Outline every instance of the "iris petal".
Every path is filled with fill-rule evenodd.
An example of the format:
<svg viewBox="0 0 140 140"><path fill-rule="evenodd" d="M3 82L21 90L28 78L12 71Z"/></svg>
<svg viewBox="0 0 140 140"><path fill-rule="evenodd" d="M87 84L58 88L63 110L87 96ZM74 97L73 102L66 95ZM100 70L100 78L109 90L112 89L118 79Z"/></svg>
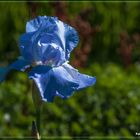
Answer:
<svg viewBox="0 0 140 140"><path fill-rule="evenodd" d="M33 46L33 41L32 37L34 33L30 33L26 34L27 33L23 34L20 36L19 42L19 46L21 54L24 58L26 60L31 62L34 61L34 57Z"/></svg>
<svg viewBox="0 0 140 140"><path fill-rule="evenodd" d="M62 49L66 50L65 51L65 56L66 60L68 60L70 56L70 52L77 46L79 40L77 31L72 27L67 24L66 24L59 20L56 20L56 23L58 27L58 31L57 32L61 41L63 45L62 44Z"/></svg>
<svg viewBox="0 0 140 140"><path fill-rule="evenodd" d="M9 69L14 69L20 71L24 71L28 68L30 67L30 62L27 61L21 57L18 58L18 59L11 64L9 65Z"/></svg>
<svg viewBox="0 0 140 140"><path fill-rule="evenodd" d="M40 91L42 99L49 102L52 102L55 96L59 96L62 98L66 98L70 97L73 93L74 91L79 90L86 87L90 86L94 84L96 80L96 78L92 77L87 75L81 74L75 69L71 66L69 64L65 63L64 65L57 67L52 68L52 67L43 66L39 66L31 70L33 71L29 72L29 77L34 80L36 84Z"/></svg>
<svg viewBox="0 0 140 140"><path fill-rule="evenodd" d="M69 74L63 67L60 66L55 68L50 68L50 69L46 67L38 68L39 69L44 69L41 73L38 69L34 69L29 73L29 77L34 80L37 85L39 89L43 100L50 102L52 102L55 96L60 96L62 98L67 98L72 95L73 91L75 91L78 86L79 86L76 80L72 78ZM46 73L45 74L45 69L47 69ZM39 65L38 67L40 67Z"/></svg>
<svg viewBox="0 0 140 140"><path fill-rule="evenodd" d="M68 60L70 56L70 52L77 46L79 39L77 31L72 27L67 25L66 23L65 25L65 30L66 28L65 33L65 38L66 42L65 40L66 44L66 59Z"/></svg>
<svg viewBox="0 0 140 140"><path fill-rule="evenodd" d="M13 62L13 63L6 67L0 68L0 82L3 82L5 79L8 73L12 70L25 71L26 68L30 67L30 63L25 60L21 58L19 58L19 59Z"/></svg>
<svg viewBox="0 0 140 140"><path fill-rule="evenodd" d="M68 60L70 56L70 52L77 46L79 38L78 39L78 35L75 29L59 20L58 19L57 17L39 16L38 17L34 19L29 21L26 25L26 34L23 34L20 39L20 48L21 52L25 59L32 61L41 61L43 62L45 57L45 61L49 61L46 56L48 55L48 47L46 46L52 46L52 44L58 47L58 49L60 52L60 57L53 58L56 60L53 60L53 66L58 66L58 64L60 65ZM56 49L52 47L51 50ZM57 60L57 64L56 62Z"/></svg>
<svg viewBox="0 0 140 140"><path fill-rule="evenodd" d="M38 16L38 17L34 19L29 21L28 23L27 21L26 28L26 32L29 33L27 32L32 32L36 31L40 28L44 26L47 26L45 27L55 24L55 20L59 20L58 19L57 17L41 16Z"/></svg>
<svg viewBox="0 0 140 140"><path fill-rule="evenodd" d="M77 80L79 84L78 88L76 89L78 90L88 87L94 84L95 84L96 80L96 78L94 77L79 73L78 70L74 69L72 66L67 63L66 62L63 66L71 76L72 77L74 78L72 79L77 79Z"/></svg>

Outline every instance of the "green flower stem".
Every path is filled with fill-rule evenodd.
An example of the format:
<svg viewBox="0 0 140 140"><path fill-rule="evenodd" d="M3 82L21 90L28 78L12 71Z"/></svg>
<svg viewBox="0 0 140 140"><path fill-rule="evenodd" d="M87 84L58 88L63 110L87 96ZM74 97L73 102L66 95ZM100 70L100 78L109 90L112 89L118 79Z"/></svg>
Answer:
<svg viewBox="0 0 140 140"><path fill-rule="evenodd" d="M41 108L37 108L36 111L36 122L38 130L39 134L40 132L40 128L41 120L40 122L41 118Z"/></svg>
<svg viewBox="0 0 140 140"><path fill-rule="evenodd" d="M32 94L33 102L35 107L36 113L36 121L33 121L32 125L32 129L34 127L36 129L35 132L37 134L33 135L35 136L37 140L41 139L40 138L39 134L41 133L41 122L40 124L41 116L41 107L42 103L38 88L36 86L34 82L33 83Z"/></svg>

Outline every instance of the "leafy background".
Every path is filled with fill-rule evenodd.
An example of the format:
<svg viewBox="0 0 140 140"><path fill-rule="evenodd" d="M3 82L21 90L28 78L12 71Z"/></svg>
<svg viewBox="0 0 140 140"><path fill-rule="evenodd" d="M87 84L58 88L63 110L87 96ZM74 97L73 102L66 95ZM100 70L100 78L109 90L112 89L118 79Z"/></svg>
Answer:
<svg viewBox="0 0 140 140"><path fill-rule="evenodd" d="M76 93L72 97L67 100L63 100L59 98L55 99L54 103L43 103L43 106L41 116L41 133L42 137L54 137L63 137L68 136L72 137L76 136L85 137L97 136L110 137L131 137L136 136L135 133L140 131L140 123L139 119L140 115L140 81L139 77L140 71L140 13L140 2L57 2L7 2L1 2L0 7L0 66L5 66L13 61L19 56L18 41L20 35L25 32L25 25L28 20L39 15L58 16L63 21L76 28L80 37L80 41L77 48L72 53L70 63L81 72L97 77L97 83L93 86ZM35 110L33 105L31 93L32 91L32 81L30 81L25 73L12 71L8 76L6 81L0 85L0 136L6 136L23 137L31 135L31 123L35 118Z"/></svg>

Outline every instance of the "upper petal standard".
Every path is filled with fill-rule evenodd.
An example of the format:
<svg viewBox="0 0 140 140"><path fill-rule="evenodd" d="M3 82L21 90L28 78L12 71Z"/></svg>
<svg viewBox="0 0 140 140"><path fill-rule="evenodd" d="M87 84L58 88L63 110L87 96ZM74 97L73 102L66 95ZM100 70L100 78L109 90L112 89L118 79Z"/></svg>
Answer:
<svg viewBox="0 0 140 140"><path fill-rule="evenodd" d="M20 41L20 47L21 53L24 57L24 58L29 60L33 62L33 63L37 63L34 61L42 61L43 66L44 65L47 65L58 66L64 63L69 59L71 51L77 46L78 42L78 35L75 29L59 20L57 19L59 18L53 17L40 16L26 23L26 34L22 35ZM57 47L57 52L59 53L56 53L56 49ZM53 56L56 55L56 57ZM52 58L49 57L51 56Z"/></svg>

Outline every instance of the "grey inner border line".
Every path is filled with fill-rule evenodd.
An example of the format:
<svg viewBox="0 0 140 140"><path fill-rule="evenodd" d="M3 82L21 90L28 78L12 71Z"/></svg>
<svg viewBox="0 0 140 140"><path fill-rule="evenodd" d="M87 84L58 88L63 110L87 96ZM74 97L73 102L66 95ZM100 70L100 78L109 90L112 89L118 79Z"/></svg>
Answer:
<svg viewBox="0 0 140 140"><path fill-rule="evenodd" d="M102 1L104 0L100 1L101 0L98 1L94 0L96 1L93 0L89 1L91 0L84 1L86 0L82 1L79 0L78 2L77 0L73 1L69 1L65 0L67 1L61 0L63 1L60 0L59 2L65 2L65 3L69 2L74 3L72 2L77 2L81 3L86 2L91 2L95 3L93 2L101 3L99 2L109 3L107 2L114 3L124 2L133 3L140 2L139 0L134 1L136 0L132 1L134 0L130 0L126 1L128 0L124 1L126 0L123 1L119 0L121 1L117 0L113 0L115 1L109 0L111 1L107 0ZM57 0L53 1L54 0L50 1L51 0L47 1L44 0L43 2L43 0L39 1L34 0L36 1L21 1L23 0L20 1L16 0L18 1L14 0L16 1L0 1L0 3L4 3L2 2L9 3L17 3L28 2L37 3L35 2L41 3L45 3L52 2L50 3L57 2L58 2Z"/></svg>
<svg viewBox="0 0 140 140"><path fill-rule="evenodd" d="M78 137L66 136L49 136L47 137L46 135L45 137L41 137L41 139L55 139L59 138L64 139L119 139L117 138L122 139L135 139L140 138L140 136L132 137L121 137L117 136L119 137L115 136L114 137L112 136L113 137L105 136L106 137L100 136L89 136L89 137L87 136L83 137L85 136L81 137L76 136ZM14 139L12 138L17 139L24 139L22 138L27 139L33 139L36 137L13 137L7 136L4 136L0 137L0 138L7 139Z"/></svg>

